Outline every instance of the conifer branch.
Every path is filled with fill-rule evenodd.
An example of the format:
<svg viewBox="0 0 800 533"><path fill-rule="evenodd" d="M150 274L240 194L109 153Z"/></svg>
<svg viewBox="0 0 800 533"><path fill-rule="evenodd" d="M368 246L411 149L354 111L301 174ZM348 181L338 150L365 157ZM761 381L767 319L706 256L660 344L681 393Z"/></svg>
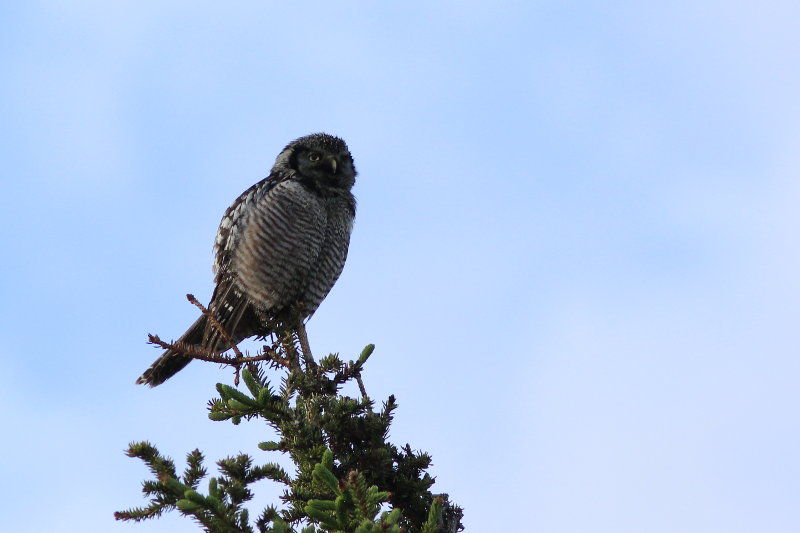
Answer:
<svg viewBox="0 0 800 533"><path fill-rule="evenodd" d="M207 476L202 453L197 449L187 454L187 467L179 477L173 462L148 442L130 444L127 455L143 460L154 477L142 483L143 494L150 500L148 505L114 513L118 520L142 521L175 510L193 519L208 533L381 533L455 533L462 530L460 508L450 503L446 494L433 495L430 490L435 480L426 472L432 461L428 454L413 451L409 445L398 447L386 441L397 403L391 395L376 413L360 375L375 346L367 345L356 360L345 362L336 354L327 355L318 364L308 357L300 367L301 353L311 353L298 330L275 330L273 344L267 345L254 357L237 354L227 357L179 342L167 343L151 334L150 342L201 360L240 367L244 388L217 383L217 397L208 402L209 418L215 421L263 420L271 427L276 439L259 443L261 451L287 453L296 467L292 475L273 462L257 465L250 455L240 454L217 461L219 475L209 478L204 492L199 485ZM285 486L280 507L268 506L252 523L245 504L253 498L251 485L261 480L271 480ZM357 383L362 397L352 398L339 394L341 387L351 380ZM271 372L279 372L279 387L273 388ZM381 513L382 504L391 510Z"/></svg>

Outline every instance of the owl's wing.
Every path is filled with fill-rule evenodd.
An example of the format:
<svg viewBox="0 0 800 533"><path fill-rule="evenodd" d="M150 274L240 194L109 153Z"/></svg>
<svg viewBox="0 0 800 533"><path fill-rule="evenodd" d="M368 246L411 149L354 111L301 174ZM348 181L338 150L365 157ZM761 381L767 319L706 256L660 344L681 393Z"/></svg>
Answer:
<svg viewBox="0 0 800 533"><path fill-rule="evenodd" d="M240 237L243 224L256 201L268 193L275 185L281 181L277 175L271 175L246 189L226 210L221 221L216 235L214 247L214 263L213 268L215 275L215 280L218 284L221 278L229 268L231 258Z"/></svg>

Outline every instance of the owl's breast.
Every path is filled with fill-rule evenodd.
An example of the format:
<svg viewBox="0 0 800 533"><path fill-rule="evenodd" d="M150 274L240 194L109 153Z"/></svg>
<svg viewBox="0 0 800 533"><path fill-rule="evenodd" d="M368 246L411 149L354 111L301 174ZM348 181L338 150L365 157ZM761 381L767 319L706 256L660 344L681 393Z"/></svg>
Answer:
<svg viewBox="0 0 800 533"><path fill-rule="evenodd" d="M245 216L231 266L237 284L255 307L263 311L278 310L294 303L302 295L310 272L319 258L325 242L328 213L321 200L296 181L286 181L275 186L248 211Z"/></svg>
<svg viewBox="0 0 800 533"><path fill-rule="evenodd" d="M354 219L354 213L351 200L340 198L333 198L324 202L326 214L326 222L323 242L318 256L310 270L305 290L302 298L305 316L313 314L330 291L342 272L347 256Z"/></svg>

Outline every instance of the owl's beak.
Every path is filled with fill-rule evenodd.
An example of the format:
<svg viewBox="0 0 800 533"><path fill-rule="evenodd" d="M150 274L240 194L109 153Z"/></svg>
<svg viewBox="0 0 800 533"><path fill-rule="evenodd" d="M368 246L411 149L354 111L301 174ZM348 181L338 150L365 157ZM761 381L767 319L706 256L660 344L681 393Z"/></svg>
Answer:
<svg viewBox="0 0 800 533"><path fill-rule="evenodd" d="M337 170L337 165L338 165L337 161L335 157L330 156L327 161L331 170L331 174L336 174Z"/></svg>

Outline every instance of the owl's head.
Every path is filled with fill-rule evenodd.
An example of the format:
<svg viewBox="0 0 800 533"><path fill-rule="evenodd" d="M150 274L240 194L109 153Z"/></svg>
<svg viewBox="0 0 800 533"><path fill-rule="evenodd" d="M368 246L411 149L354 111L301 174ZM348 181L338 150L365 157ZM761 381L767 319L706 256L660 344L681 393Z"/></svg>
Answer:
<svg viewBox="0 0 800 533"><path fill-rule="evenodd" d="M324 188L339 188L347 190L352 188L357 174L352 157L345 142L340 138L322 133L317 133L302 137L288 144L277 158L273 170L292 170L297 177L311 182Z"/></svg>

